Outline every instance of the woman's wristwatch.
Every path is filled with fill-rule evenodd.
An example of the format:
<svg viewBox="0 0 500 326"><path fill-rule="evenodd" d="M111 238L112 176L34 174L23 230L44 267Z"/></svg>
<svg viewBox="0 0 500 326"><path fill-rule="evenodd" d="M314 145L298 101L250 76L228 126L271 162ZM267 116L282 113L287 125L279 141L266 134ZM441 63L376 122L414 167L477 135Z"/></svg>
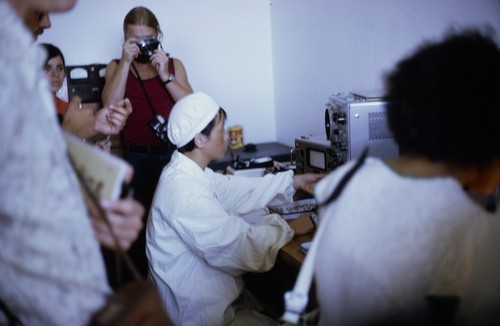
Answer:
<svg viewBox="0 0 500 326"><path fill-rule="evenodd" d="M164 84L165 85L166 85L175 80L175 78L173 74L170 74L167 79L167 80L163 82Z"/></svg>

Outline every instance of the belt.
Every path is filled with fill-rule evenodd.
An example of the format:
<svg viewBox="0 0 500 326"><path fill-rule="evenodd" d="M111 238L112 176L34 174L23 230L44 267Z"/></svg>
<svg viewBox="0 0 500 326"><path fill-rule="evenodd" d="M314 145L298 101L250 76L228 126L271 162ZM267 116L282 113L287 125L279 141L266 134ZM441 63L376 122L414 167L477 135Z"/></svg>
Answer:
<svg viewBox="0 0 500 326"><path fill-rule="evenodd" d="M136 146L130 145L126 145L124 146L125 152L132 153L140 153L156 155L162 155L167 154L172 151L174 150L174 146L169 144L159 144L157 145Z"/></svg>

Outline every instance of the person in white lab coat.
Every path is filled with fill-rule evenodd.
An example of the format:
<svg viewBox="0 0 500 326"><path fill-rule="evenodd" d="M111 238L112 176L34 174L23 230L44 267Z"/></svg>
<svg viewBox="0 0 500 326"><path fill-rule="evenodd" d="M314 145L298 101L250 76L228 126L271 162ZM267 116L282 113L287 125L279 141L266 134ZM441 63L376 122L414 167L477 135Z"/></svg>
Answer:
<svg viewBox="0 0 500 326"><path fill-rule="evenodd" d="M261 224L251 225L238 216L264 207L271 202L290 202L296 189L312 192L313 186L323 176L314 174L294 175L292 171L254 178L223 175L207 167L211 161L222 158L227 146L227 136L224 126L226 113L211 97L203 93L193 93L177 102L171 113L168 124L168 137L177 147L168 166L163 171L154 196L147 227L147 249L150 277L158 288L170 317L174 325L246 325L273 324L273 320L249 308L245 305L244 286L241 275L246 272L263 272L272 268L279 249L291 240L294 235L304 234L312 231L314 226L310 219L304 215L289 223L277 214L266 215Z"/></svg>

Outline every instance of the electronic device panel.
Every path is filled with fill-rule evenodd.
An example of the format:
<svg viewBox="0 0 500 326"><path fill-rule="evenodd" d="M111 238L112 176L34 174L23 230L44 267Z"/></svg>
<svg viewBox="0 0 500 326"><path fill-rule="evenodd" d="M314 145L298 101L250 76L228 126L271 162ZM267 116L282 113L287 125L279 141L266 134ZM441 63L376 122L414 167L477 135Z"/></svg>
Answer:
<svg viewBox="0 0 500 326"><path fill-rule="evenodd" d="M368 94L361 92L346 94L341 93L331 96L326 104L325 115L325 137L303 137L295 140L295 152L297 173L320 172L329 172L345 162L358 158L367 146L369 150L369 156L385 158L399 156L399 149L393 138L388 125L385 111L386 103L375 91Z"/></svg>
<svg viewBox="0 0 500 326"><path fill-rule="evenodd" d="M300 174L303 173L327 173L342 163L330 146L330 141L324 137L307 136L309 137L304 137L295 140L295 147L294 151L296 164L296 173Z"/></svg>

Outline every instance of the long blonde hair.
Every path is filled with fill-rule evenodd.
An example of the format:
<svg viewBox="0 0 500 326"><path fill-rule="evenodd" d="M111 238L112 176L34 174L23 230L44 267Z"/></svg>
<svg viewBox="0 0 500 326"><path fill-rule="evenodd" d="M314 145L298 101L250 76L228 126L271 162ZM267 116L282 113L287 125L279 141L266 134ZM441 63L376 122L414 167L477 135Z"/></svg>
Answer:
<svg viewBox="0 0 500 326"><path fill-rule="evenodd" d="M163 36L159 23L156 17L153 12L146 8L141 6L138 6L131 9L127 14L124 19L123 26L124 36L126 33L126 29L128 25L142 25L150 27L155 29L158 39L161 40Z"/></svg>

